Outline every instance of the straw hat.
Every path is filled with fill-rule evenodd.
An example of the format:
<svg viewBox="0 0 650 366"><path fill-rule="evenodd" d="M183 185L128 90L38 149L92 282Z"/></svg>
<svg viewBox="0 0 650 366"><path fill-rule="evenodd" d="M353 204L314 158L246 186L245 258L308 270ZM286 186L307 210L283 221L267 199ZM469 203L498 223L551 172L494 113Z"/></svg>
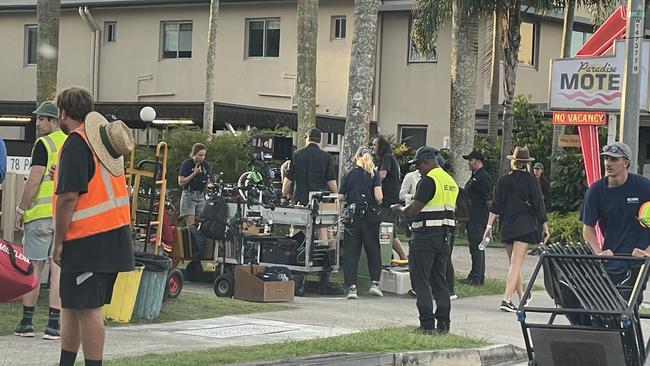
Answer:
<svg viewBox="0 0 650 366"><path fill-rule="evenodd" d="M135 147L134 139L131 131L123 122L119 120L109 123L106 118L97 112L90 112L85 118L84 122L85 126L85 132L90 146L100 162L112 175L117 176L124 174L124 162L123 155L129 154Z"/></svg>
<svg viewBox="0 0 650 366"><path fill-rule="evenodd" d="M530 155L529 151L527 147L516 147L514 150L512 155L508 155L507 158L511 160L523 161L530 162L535 160L535 158L530 157Z"/></svg>

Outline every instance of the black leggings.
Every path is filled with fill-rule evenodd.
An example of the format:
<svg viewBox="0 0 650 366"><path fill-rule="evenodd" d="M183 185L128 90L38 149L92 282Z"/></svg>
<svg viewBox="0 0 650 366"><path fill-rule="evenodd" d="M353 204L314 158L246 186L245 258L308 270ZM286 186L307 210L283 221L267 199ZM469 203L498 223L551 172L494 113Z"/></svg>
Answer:
<svg viewBox="0 0 650 366"><path fill-rule="evenodd" d="M380 224L368 224L365 217L355 217L353 223L345 225L344 238L344 261L343 266L345 283L348 285L356 284L358 265L362 247L364 249L367 257L370 276L372 281L379 281L381 270L381 259L379 239L379 234Z"/></svg>

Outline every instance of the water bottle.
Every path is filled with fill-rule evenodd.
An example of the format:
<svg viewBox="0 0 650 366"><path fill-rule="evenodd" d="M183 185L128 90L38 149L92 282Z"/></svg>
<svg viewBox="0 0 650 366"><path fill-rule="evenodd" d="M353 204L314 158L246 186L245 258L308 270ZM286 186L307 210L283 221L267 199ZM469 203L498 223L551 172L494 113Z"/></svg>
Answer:
<svg viewBox="0 0 650 366"><path fill-rule="evenodd" d="M485 237L478 246L478 249L482 251L489 245L491 241L491 237Z"/></svg>

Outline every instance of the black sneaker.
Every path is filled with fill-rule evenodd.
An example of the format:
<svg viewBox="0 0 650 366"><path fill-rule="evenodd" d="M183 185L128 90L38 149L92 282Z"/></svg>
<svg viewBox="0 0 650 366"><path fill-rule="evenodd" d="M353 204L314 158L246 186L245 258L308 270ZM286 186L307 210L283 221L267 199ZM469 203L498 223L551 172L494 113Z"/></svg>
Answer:
<svg viewBox="0 0 650 366"><path fill-rule="evenodd" d="M507 302L504 300L503 299L500 308L500 310L506 312L513 312L513 313L517 311L517 309L513 303L512 302L512 301Z"/></svg>
<svg viewBox="0 0 650 366"><path fill-rule="evenodd" d="M527 306L528 306L532 299L532 293L529 293L527 298L524 300L524 304L522 305Z"/></svg>
<svg viewBox="0 0 650 366"><path fill-rule="evenodd" d="M449 333L450 329L450 323L451 322L447 321L438 320L436 324L436 333L438 334L445 335Z"/></svg>
<svg viewBox="0 0 650 366"><path fill-rule="evenodd" d="M414 333L428 335L433 335L435 331L432 329L425 328L421 326L414 330Z"/></svg>
<svg viewBox="0 0 650 366"><path fill-rule="evenodd" d="M408 291L408 295L412 297L416 298L417 296L416 292L412 289L409 289Z"/></svg>
<svg viewBox="0 0 650 366"><path fill-rule="evenodd" d="M34 337L34 329L33 324L24 324L20 323L16 328L14 332L14 335L24 337Z"/></svg>
<svg viewBox="0 0 650 366"><path fill-rule="evenodd" d="M47 325L44 331L43 338L43 339L50 340L56 340L60 339L60 334L59 330L48 326Z"/></svg>

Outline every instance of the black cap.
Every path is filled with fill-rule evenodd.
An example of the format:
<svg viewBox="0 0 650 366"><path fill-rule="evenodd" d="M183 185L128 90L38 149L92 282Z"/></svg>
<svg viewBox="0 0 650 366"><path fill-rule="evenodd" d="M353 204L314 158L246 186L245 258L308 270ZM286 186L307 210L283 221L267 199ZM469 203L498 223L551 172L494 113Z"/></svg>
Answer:
<svg viewBox="0 0 650 366"><path fill-rule="evenodd" d="M308 137L320 140L321 139L321 135L322 133L320 129L316 128L312 128L307 134Z"/></svg>
<svg viewBox="0 0 650 366"><path fill-rule="evenodd" d="M480 160L481 162L485 162L485 158L483 154L480 151L476 150L475 150L470 153L471 154L463 155L463 158L467 160L471 159Z"/></svg>
<svg viewBox="0 0 650 366"><path fill-rule="evenodd" d="M417 164L423 160L430 159L436 159L437 157L437 151L435 148L427 146L423 146L419 148L418 149L414 159L409 161L409 164Z"/></svg>

